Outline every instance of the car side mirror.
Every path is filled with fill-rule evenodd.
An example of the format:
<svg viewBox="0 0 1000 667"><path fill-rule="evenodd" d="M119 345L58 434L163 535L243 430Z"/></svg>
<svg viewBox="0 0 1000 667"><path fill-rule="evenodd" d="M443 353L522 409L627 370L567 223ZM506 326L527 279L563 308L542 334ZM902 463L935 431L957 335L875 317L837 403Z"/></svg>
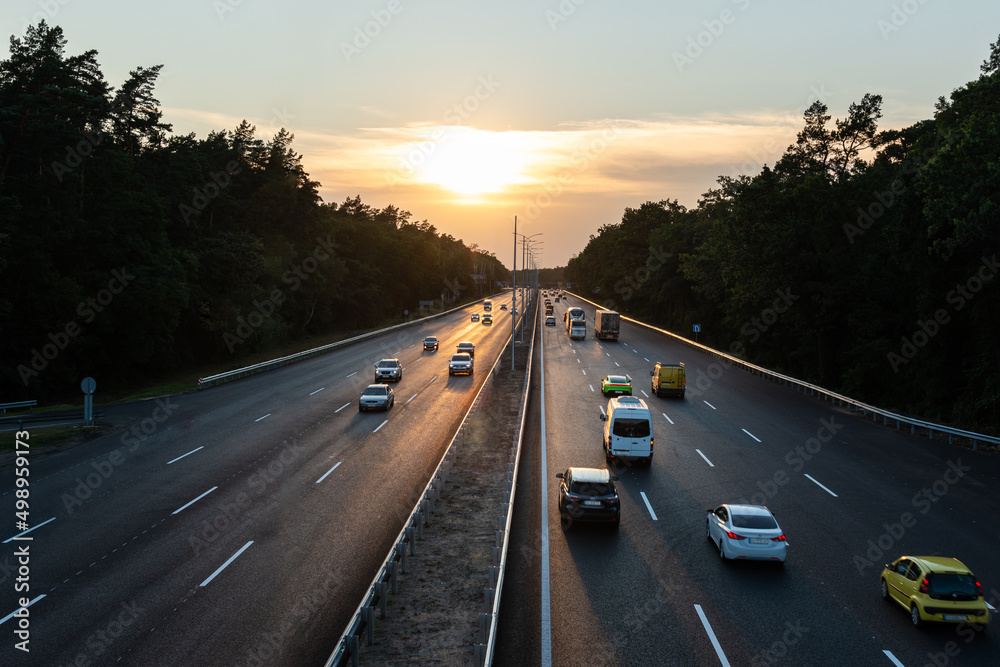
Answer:
<svg viewBox="0 0 1000 667"><path fill-rule="evenodd" d="M650 371L650 376L653 376L654 375L654 371Z"/></svg>
<svg viewBox="0 0 1000 667"><path fill-rule="evenodd" d="M556 478L563 479L564 477L564 473L560 472L560 473L555 474Z"/></svg>
<svg viewBox="0 0 1000 667"><path fill-rule="evenodd" d="M715 514L715 510L713 509L707 509L706 512L710 514Z"/></svg>
<svg viewBox="0 0 1000 667"><path fill-rule="evenodd" d="M605 414L602 413L600 417L601 422L602 421L606 421L607 418Z"/></svg>

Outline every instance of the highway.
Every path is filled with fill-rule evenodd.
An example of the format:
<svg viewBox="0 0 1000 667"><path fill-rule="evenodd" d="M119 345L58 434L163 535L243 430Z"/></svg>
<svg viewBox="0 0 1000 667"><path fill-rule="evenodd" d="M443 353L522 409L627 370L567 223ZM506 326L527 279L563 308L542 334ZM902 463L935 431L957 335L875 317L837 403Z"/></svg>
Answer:
<svg viewBox="0 0 1000 667"><path fill-rule="evenodd" d="M988 665L998 661L997 621L982 635L965 626L912 628L906 611L878 597L881 565L904 554L955 556L976 572L993 607L1000 607L1000 530L992 519L1000 509L1000 464L997 457L901 433L870 422L831 405L725 365L659 333L623 321L620 342L600 343L593 336L593 307L572 299L555 304L558 323L568 305L584 305L588 319L588 339L570 342L563 327L544 327L544 433L533 434L515 510L515 533L520 542L503 592L497 665L544 664L549 648L552 665ZM601 377L624 372L633 378L634 395L648 402L655 416L655 450L651 468L618 468L623 519L620 532L584 525L563 531L557 513L558 473L570 466L605 467L601 438ZM773 510L788 539L787 564L723 562L705 534L705 510L727 502L763 503ZM685 399L650 398L650 372L655 361L686 363L689 390ZM541 534L548 536L549 587L540 578L545 549ZM550 626L543 625L546 594L551 615ZM547 500L547 514L541 515L542 488ZM544 456L548 479L538 476Z"/></svg>
<svg viewBox="0 0 1000 667"><path fill-rule="evenodd" d="M0 503L5 509L0 564L1 665L318 665L326 660L511 330L508 295L494 301L494 326L470 322L470 312L481 312L481 305L305 361L217 388L129 405L126 429L73 448L32 452L30 467L30 541L14 541L14 464L4 459ZM358 396L374 375L374 362L385 356L401 358L404 378L393 386L396 405L387 413L358 413ZM14 649L15 569L23 546L29 546L30 654ZM476 342L476 373L472 376L448 376L447 362L459 340ZM433 333L441 340L438 352L422 350L422 338Z"/></svg>

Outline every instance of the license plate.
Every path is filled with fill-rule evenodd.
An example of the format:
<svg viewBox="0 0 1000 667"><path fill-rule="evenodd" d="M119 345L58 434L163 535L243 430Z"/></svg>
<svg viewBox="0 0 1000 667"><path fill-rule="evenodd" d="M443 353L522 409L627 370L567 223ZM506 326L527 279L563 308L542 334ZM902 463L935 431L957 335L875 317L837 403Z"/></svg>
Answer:
<svg viewBox="0 0 1000 667"><path fill-rule="evenodd" d="M582 502L586 506L597 506L597 507L601 506L601 502L600 501L592 500L586 500Z"/></svg>
<svg viewBox="0 0 1000 667"><path fill-rule="evenodd" d="M968 618L964 615L944 614L942 616L943 620L948 621L964 621Z"/></svg>
<svg viewBox="0 0 1000 667"><path fill-rule="evenodd" d="M749 543L761 545L767 544L771 541L767 538L749 538Z"/></svg>

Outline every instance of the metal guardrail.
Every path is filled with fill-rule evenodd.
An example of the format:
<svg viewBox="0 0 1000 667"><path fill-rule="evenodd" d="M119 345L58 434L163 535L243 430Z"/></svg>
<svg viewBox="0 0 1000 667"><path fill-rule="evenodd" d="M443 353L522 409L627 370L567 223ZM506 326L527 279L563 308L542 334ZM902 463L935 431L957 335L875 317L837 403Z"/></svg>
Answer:
<svg viewBox="0 0 1000 667"><path fill-rule="evenodd" d="M496 637L503 582L507 563L514 503L523 442L525 423L527 419L529 392L532 375L531 370L537 331L539 325L536 289L532 303L529 307L534 313L522 402L517 436L514 445L513 460L509 463L505 491L507 498L501 505L502 515L505 519L503 530L501 551L492 609L488 619L480 618L481 628L484 620L488 621L488 641L482 653L482 661L479 665L491 666L495 650ZM520 326L524 326L524 316ZM530 310L525 308L526 313Z"/></svg>
<svg viewBox="0 0 1000 667"><path fill-rule="evenodd" d="M927 429L929 439L934 437L935 432L948 434L949 445L956 436L972 440L973 450L977 450L979 441L1000 445L1000 437L983 434L916 419L881 409L810 383L777 373L700 344L666 330L658 328L635 319L622 316L624 320L666 335L744 370L808 393L826 400L835 401L841 406L849 406L854 410L860 412L866 417L870 413L875 423L881 417L884 425L888 425L890 421L895 421L897 430L904 424L909 425L911 434L915 434L917 428ZM575 297L598 308L604 307L574 293L570 293Z"/></svg>
<svg viewBox="0 0 1000 667"><path fill-rule="evenodd" d="M354 337L301 352L245 367L198 379L198 389L207 387L278 368L298 361L320 355L396 330L412 326L456 312L476 303L472 302L452 309L379 330L365 333ZM484 298L493 298L504 294L502 292Z"/></svg>
<svg viewBox="0 0 1000 667"><path fill-rule="evenodd" d="M27 415L15 415L0 417L0 426L19 424L34 424L48 422L68 422L85 421L82 408L77 414L65 414L55 415L43 413L39 413ZM105 412L94 412L94 419L105 417Z"/></svg>
<svg viewBox="0 0 1000 667"><path fill-rule="evenodd" d="M397 593L397 582L399 571L406 573L406 555L415 555L415 541L421 539L423 527L428 523L427 516L433 510L447 476L457 457L460 439L463 434L470 416L480 404L485 391L493 381L498 368L505 355L501 352L461 422L439 463L397 537L392 548L381 566L324 667L340 667L347 664L357 667L360 657L360 638L363 632L369 645L373 642L375 609L377 604L382 618L386 615L387 593ZM508 338L507 345L512 345L515 332ZM523 314L519 326L523 326L525 318Z"/></svg>
<svg viewBox="0 0 1000 667"><path fill-rule="evenodd" d="M26 407L30 410L37 405L37 400L33 399L24 401L4 403L0 404L0 414L5 414L7 409L14 409Z"/></svg>

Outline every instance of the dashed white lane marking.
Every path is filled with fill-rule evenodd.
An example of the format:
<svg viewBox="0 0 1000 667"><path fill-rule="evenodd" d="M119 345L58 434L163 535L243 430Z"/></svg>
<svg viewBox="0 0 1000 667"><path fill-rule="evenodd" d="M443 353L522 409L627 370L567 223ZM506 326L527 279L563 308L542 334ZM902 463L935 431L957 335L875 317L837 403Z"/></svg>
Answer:
<svg viewBox="0 0 1000 667"><path fill-rule="evenodd" d="M703 400L703 402L711 408L711 409L715 410L718 409L706 400Z"/></svg>
<svg viewBox="0 0 1000 667"><path fill-rule="evenodd" d="M696 451L705 461L709 466L714 468L714 464L702 453L700 449L696 449Z"/></svg>
<svg viewBox="0 0 1000 667"><path fill-rule="evenodd" d="M408 403L415 399L418 395L419 394L414 394L414 395L410 397L411 398L407 400L407 404Z"/></svg>
<svg viewBox="0 0 1000 667"><path fill-rule="evenodd" d="M350 403L346 403L348 404L345 404L336 410L335 409L335 413L337 413L344 409L350 405Z"/></svg>
<svg viewBox="0 0 1000 667"><path fill-rule="evenodd" d="M255 420L255 423L267 418L267 417L271 416L271 413L269 413Z"/></svg>
<svg viewBox="0 0 1000 667"><path fill-rule="evenodd" d="M667 420L669 423L673 425L674 423L669 416L666 415L666 413L661 413Z"/></svg>
<svg viewBox="0 0 1000 667"><path fill-rule="evenodd" d="M647 393L643 390L640 390L644 397L648 398L649 397Z"/></svg>
<svg viewBox="0 0 1000 667"><path fill-rule="evenodd" d="M650 504L646 495L644 492L640 492L643 500L651 516L652 520L657 521L658 519L653 509Z"/></svg>
<svg viewBox="0 0 1000 667"><path fill-rule="evenodd" d="M184 454L172 460L167 462L167 466L190 455L204 448L204 446L201 446Z"/></svg>
<svg viewBox="0 0 1000 667"><path fill-rule="evenodd" d="M748 429L743 428L741 430L752 438L760 444L761 440L747 430Z"/></svg>
<svg viewBox="0 0 1000 667"><path fill-rule="evenodd" d="M379 426L374 429L373 433L375 433L383 427L388 421L388 419L385 419Z"/></svg>
<svg viewBox="0 0 1000 667"><path fill-rule="evenodd" d="M587 374L586 375L586 370L581 369L584 375L586 376Z"/></svg>
<svg viewBox="0 0 1000 667"><path fill-rule="evenodd" d="M590 385L589 386L591 391L594 392L595 392L595 390L592 384Z"/></svg>
<svg viewBox="0 0 1000 667"><path fill-rule="evenodd" d="M889 650L883 650L883 652L896 667L904 667L903 663L898 660Z"/></svg>
<svg viewBox="0 0 1000 667"><path fill-rule="evenodd" d="M315 482L317 484L321 483L324 479L338 467L340 466L342 462L338 462Z"/></svg>
<svg viewBox="0 0 1000 667"><path fill-rule="evenodd" d="M215 486L189 502L180 508L171 513L172 515L176 515L199 500L206 496L218 488L219 487Z"/></svg>
<svg viewBox="0 0 1000 667"><path fill-rule="evenodd" d="M246 550L249 546L253 544L253 541L248 541L243 547L232 556L210 576L202 582L199 586L204 588L209 583L229 565Z"/></svg>
<svg viewBox="0 0 1000 667"><path fill-rule="evenodd" d="M819 482L810 475L805 473L804 476L811 480L814 483L834 497L840 497L828 488Z"/></svg>
<svg viewBox="0 0 1000 667"><path fill-rule="evenodd" d="M310 393L309 396L311 396L324 390L325 388L326 387L322 387Z"/></svg>
<svg viewBox="0 0 1000 667"><path fill-rule="evenodd" d="M731 667L709 622L700 605L695 604L694 607L701 621L723 667Z"/></svg>
<svg viewBox="0 0 1000 667"><path fill-rule="evenodd" d="M359 372L357 371L354 372L346 376L346 378L349 378L357 374Z"/></svg>

